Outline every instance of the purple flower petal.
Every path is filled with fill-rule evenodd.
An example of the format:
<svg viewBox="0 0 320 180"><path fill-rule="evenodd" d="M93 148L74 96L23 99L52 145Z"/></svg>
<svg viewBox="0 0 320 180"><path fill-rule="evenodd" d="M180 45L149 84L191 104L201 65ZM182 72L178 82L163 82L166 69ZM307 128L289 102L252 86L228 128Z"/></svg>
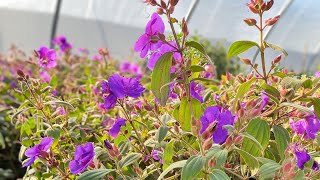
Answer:
<svg viewBox="0 0 320 180"><path fill-rule="evenodd" d="M125 119L120 118L118 119L114 122L114 124L109 131L109 135L115 138L116 138L119 133L121 129L121 127L126 125Z"/></svg>
<svg viewBox="0 0 320 180"><path fill-rule="evenodd" d="M314 171L318 171L319 169L319 165L317 161L314 161L312 167L312 168Z"/></svg>
<svg viewBox="0 0 320 180"><path fill-rule="evenodd" d="M78 145L75 152L74 159L74 160L69 163L69 168L72 174L78 174L84 171L90 164L93 160L95 154L94 152L94 148L93 143L89 142L82 145Z"/></svg>
<svg viewBox="0 0 320 180"><path fill-rule="evenodd" d="M306 164L310 159L311 158L309 154L304 150L300 150L296 149L294 153L296 157L297 161L297 165L300 169L304 169L305 162Z"/></svg>
<svg viewBox="0 0 320 180"><path fill-rule="evenodd" d="M38 157L34 156L29 159L28 158L28 162L27 160L25 163L23 163L22 167L27 167L33 164L34 162L37 158Z"/></svg>
<svg viewBox="0 0 320 180"><path fill-rule="evenodd" d="M102 108L106 109L108 110L113 108L113 106L114 108L117 102L117 97L111 93L112 94L110 94L106 97L104 99L104 105L103 103Z"/></svg>

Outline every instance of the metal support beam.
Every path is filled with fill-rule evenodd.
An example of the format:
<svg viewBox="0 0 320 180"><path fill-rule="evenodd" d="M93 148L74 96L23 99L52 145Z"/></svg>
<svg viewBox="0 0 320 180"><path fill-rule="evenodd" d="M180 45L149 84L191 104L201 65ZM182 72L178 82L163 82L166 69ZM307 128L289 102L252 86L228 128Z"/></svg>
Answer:
<svg viewBox="0 0 320 180"><path fill-rule="evenodd" d="M192 0L192 1L190 5L187 13L185 17L187 24L189 22L193 14L195 9L198 4L199 0Z"/></svg>
<svg viewBox="0 0 320 180"><path fill-rule="evenodd" d="M280 9L279 13L280 17L284 16L291 4L292 4L293 0L287 0L284 6ZM273 31L277 26L278 25L277 23L275 24L267 30L265 34L264 35L263 40L265 40L271 35ZM254 64L259 53L259 49L258 49L255 54L253 58L253 62L252 60L253 64Z"/></svg>
<svg viewBox="0 0 320 180"><path fill-rule="evenodd" d="M59 18L60 12L62 1L63 0L57 0L56 8L55 9L55 13L53 19L53 20L51 28L51 33L50 40L49 45L50 43L50 48L53 48L54 47L54 43L53 45L52 41L54 37L55 39L57 27Z"/></svg>

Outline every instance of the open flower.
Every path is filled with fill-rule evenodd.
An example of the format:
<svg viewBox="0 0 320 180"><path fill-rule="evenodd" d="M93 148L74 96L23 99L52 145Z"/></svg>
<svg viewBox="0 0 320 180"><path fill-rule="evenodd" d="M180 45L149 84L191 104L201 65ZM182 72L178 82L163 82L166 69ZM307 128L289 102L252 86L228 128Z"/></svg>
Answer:
<svg viewBox="0 0 320 180"><path fill-rule="evenodd" d="M225 141L228 135L228 131L224 128L222 127L225 125L233 125L234 123L234 118L229 110L226 110L221 107L217 105L215 106L211 106L207 108L204 112L203 116L200 119L202 126L201 130L200 131L201 134L208 128L211 123L216 122L217 122L217 126L215 130L212 135L212 138L215 143L219 144L223 144Z"/></svg>
<svg viewBox="0 0 320 180"><path fill-rule="evenodd" d="M48 84L51 80L51 77L47 71L41 71L40 73L40 77L42 82L47 82Z"/></svg>
<svg viewBox="0 0 320 180"><path fill-rule="evenodd" d="M319 71L315 73L315 76L319 78L320 78L320 71Z"/></svg>
<svg viewBox="0 0 320 180"><path fill-rule="evenodd" d="M289 120L291 129L296 133L301 136L302 136L306 139L315 139L317 133L320 129L320 122L318 118L313 114L308 116L304 119L298 120L299 121L295 122L292 120L291 119Z"/></svg>
<svg viewBox="0 0 320 180"><path fill-rule="evenodd" d="M297 162L297 166L301 169L305 169L304 168L305 163L306 163L311 159L310 155L306 152L307 151L303 149L297 145L293 145L295 146L292 146L293 150L294 155L295 154Z"/></svg>
<svg viewBox="0 0 320 180"><path fill-rule="evenodd" d="M51 146L51 143L52 145L54 139L47 137L46 137L42 139L40 143L27 150L26 150L25 154L28 158L29 156L29 160L23 164L23 167L25 167L29 166L34 163L34 162L37 158L41 157L42 152L46 152Z"/></svg>
<svg viewBox="0 0 320 180"><path fill-rule="evenodd" d="M203 103L203 98L200 94L202 93L203 89L202 85L200 84L198 84L193 81L191 81L190 86L190 93L192 97L198 100L202 103Z"/></svg>
<svg viewBox="0 0 320 180"><path fill-rule="evenodd" d="M53 44L58 45L61 51L65 53L66 52L67 52L72 48L71 44L67 41L66 37L62 36L57 36L59 37L54 38L52 42Z"/></svg>
<svg viewBox="0 0 320 180"><path fill-rule="evenodd" d="M151 153L153 159L160 162L162 165L163 163L163 159L162 161L161 156L162 152L158 150L153 150Z"/></svg>
<svg viewBox="0 0 320 180"><path fill-rule="evenodd" d="M121 99L127 96L135 98L138 98L142 93L145 90L140 83L138 78L128 78L115 74L110 76L107 83L106 82L102 84L102 91L105 92L109 92L108 96L104 98L104 104L101 106L106 109L110 109L114 107L117 101L117 99Z"/></svg>
<svg viewBox="0 0 320 180"><path fill-rule="evenodd" d="M147 24L146 28L145 29L145 33L139 37L139 38L135 44L134 49L136 52L140 52L140 57L142 58L146 57L147 54L149 50L153 50L159 49L162 43L163 42L159 41L158 33L164 34L164 24L161 18L157 13L153 13L151 19Z"/></svg>
<svg viewBox="0 0 320 180"><path fill-rule="evenodd" d="M72 174L78 174L84 171L90 164L93 160L95 154L94 152L94 148L93 143L89 142L81 145L79 145L77 147L74 156L74 160L72 160L69 164L69 168Z"/></svg>
<svg viewBox="0 0 320 180"><path fill-rule="evenodd" d="M120 62L119 69L120 71L124 73L131 73L137 76L141 76L142 75L142 71L140 66L138 64L131 62L126 61L121 63Z"/></svg>
<svg viewBox="0 0 320 180"><path fill-rule="evenodd" d="M46 68L53 68L57 65L56 58L56 54L55 50L47 48L48 47L43 46L37 51L39 58L38 56L38 61L41 67Z"/></svg>
<svg viewBox="0 0 320 180"><path fill-rule="evenodd" d="M157 51L153 52L149 59L148 63L148 67L151 71L153 69L156 63L160 57L164 54L168 52L173 52L173 57L176 62L179 62L181 59L181 55L180 53L176 51L176 49L171 46L177 47L176 43L172 41L167 42L173 46L167 45L169 44L164 44L160 47L159 51Z"/></svg>
<svg viewBox="0 0 320 180"><path fill-rule="evenodd" d="M125 119L120 118L116 120L113 125L110 129L109 131L109 135L115 138L116 138L119 133L121 129L121 127L126 125Z"/></svg>

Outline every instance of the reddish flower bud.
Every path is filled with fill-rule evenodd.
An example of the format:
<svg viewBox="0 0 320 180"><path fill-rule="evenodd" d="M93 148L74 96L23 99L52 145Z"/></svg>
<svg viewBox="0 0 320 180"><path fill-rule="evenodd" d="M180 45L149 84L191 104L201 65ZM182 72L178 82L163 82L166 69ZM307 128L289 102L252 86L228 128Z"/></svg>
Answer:
<svg viewBox="0 0 320 180"><path fill-rule="evenodd" d="M251 65L251 60L246 58L241 58L242 61L247 65Z"/></svg>
<svg viewBox="0 0 320 180"><path fill-rule="evenodd" d="M267 7L267 4L266 3L262 3L260 7L260 8L263 12L266 11Z"/></svg>
<svg viewBox="0 0 320 180"><path fill-rule="evenodd" d="M258 14L259 12L259 8L256 8L258 7L253 4L248 4L247 6L249 10L255 14Z"/></svg>
<svg viewBox="0 0 320 180"><path fill-rule="evenodd" d="M24 77L26 75L23 73L24 72L18 69L17 72L17 73L20 77Z"/></svg>
<svg viewBox="0 0 320 180"><path fill-rule="evenodd" d="M157 9L157 13L160 15L164 14L164 12L163 8L159 7Z"/></svg>
<svg viewBox="0 0 320 180"><path fill-rule="evenodd" d="M202 146L204 150L207 150L211 148L213 144L213 140L211 138L207 138L209 139L206 139Z"/></svg>
<svg viewBox="0 0 320 180"><path fill-rule="evenodd" d="M277 56L275 59L274 59L272 63L275 64L279 63L281 61L282 55Z"/></svg>
<svg viewBox="0 0 320 180"><path fill-rule="evenodd" d="M265 22L266 26L271 26L275 24L280 18L280 15L277 16L272 18L267 19Z"/></svg>
<svg viewBox="0 0 320 180"><path fill-rule="evenodd" d="M274 0L269 0L271 1L267 2L267 6L266 11L270 10L274 3Z"/></svg>
<svg viewBox="0 0 320 180"><path fill-rule="evenodd" d="M169 11L170 14L174 14L173 13L175 9L175 6L170 6Z"/></svg>
<svg viewBox="0 0 320 180"><path fill-rule="evenodd" d="M166 3L162 0L161 1L161 7L164 9L168 8L167 7Z"/></svg>
<svg viewBox="0 0 320 180"><path fill-rule="evenodd" d="M232 143L233 140L231 136L228 136L225 142L226 147L229 147Z"/></svg>
<svg viewBox="0 0 320 180"><path fill-rule="evenodd" d="M157 4L156 0L145 0L144 3L148 3L147 4L152 6L156 6Z"/></svg>
<svg viewBox="0 0 320 180"><path fill-rule="evenodd" d="M186 21L185 22L185 18L183 18L182 21L182 31L185 35L186 37L189 33L189 32Z"/></svg>
<svg viewBox="0 0 320 180"><path fill-rule="evenodd" d="M248 26L252 26L256 25L257 21L256 20L251 18L246 18L248 19L244 19L244 21Z"/></svg>
<svg viewBox="0 0 320 180"><path fill-rule="evenodd" d="M169 0L169 2L171 5L172 6L176 6L179 1L180 0Z"/></svg>
<svg viewBox="0 0 320 180"><path fill-rule="evenodd" d="M243 139L243 137L242 136L238 136L234 139L234 143L237 144L241 143Z"/></svg>
<svg viewBox="0 0 320 180"><path fill-rule="evenodd" d="M154 121L153 126L157 129L159 129L160 125L159 123L155 122Z"/></svg>
<svg viewBox="0 0 320 180"><path fill-rule="evenodd" d="M216 165L216 160L214 159L210 159L208 163L208 165L210 168L214 168Z"/></svg>

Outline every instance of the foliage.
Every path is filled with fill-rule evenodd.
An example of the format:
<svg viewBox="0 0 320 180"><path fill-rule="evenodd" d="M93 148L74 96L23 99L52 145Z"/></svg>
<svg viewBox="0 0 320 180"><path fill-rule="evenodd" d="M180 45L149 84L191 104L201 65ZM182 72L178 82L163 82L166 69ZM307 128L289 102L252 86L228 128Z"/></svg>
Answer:
<svg viewBox="0 0 320 180"><path fill-rule="evenodd" d="M262 21L264 13L272 7L274 1L251 0L247 6L252 13L258 15L261 23L257 24L256 19L245 19L246 23L260 31L260 42L238 41L231 45L228 51L227 57L236 56L250 48L258 48L260 52L261 69L249 59L240 59L253 69L249 74L232 74L228 72L219 80L215 79L211 57L200 43L189 38L189 30L185 20L178 20L171 16L179 0L161 1L145 0L148 5L157 7L157 12L152 15L145 31L134 45L134 50L140 53L141 58L148 57L147 69L134 62L125 62L118 64L110 55L107 49L99 49L99 53L94 58L90 58L85 50L76 53L65 37L55 38L54 43L58 46L56 50L40 47L30 58L15 49L0 62L1 79L0 122L6 124L1 128L0 147L15 149L21 145L17 158L26 169L25 178L52 179L225 179L319 179L319 134L320 126L319 113L320 79L317 74L313 76L297 76L285 69L279 71L277 67L286 52L280 47L264 41L262 37L265 27L271 26L279 20L278 16ZM264 54L266 47L283 53L274 59L270 69L266 69ZM165 38L164 31L164 19L168 20L172 35ZM6 176L10 176L9 170L0 170ZM182 32L175 29L178 24ZM19 140L10 142L10 138Z"/></svg>

